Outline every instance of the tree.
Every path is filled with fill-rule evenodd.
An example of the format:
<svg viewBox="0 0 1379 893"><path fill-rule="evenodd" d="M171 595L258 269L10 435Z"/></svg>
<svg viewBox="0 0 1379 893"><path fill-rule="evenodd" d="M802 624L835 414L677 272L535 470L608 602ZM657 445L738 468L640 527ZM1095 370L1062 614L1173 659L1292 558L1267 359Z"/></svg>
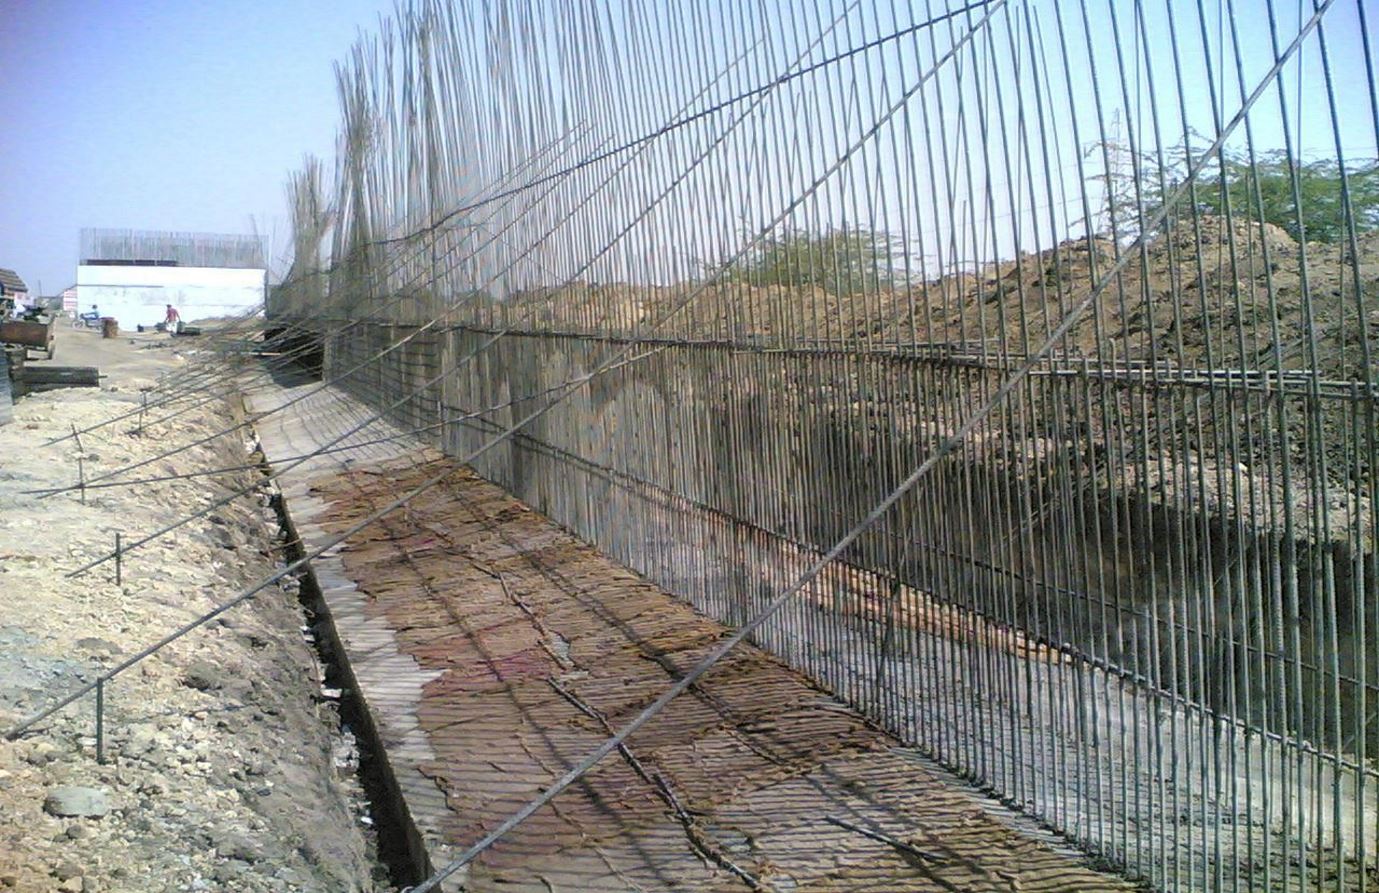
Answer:
<svg viewBox="0 0 1379 893"><path fill-rule="evenodd" d="M1278 225L1295 239L1335 243L1347 239L1347 224L1343 200L1340 164L1332 159L1290 164L1284 152L1272 152L1260 158L1252 170L1248 160L1238 155L1227 155L1223 174L1205 182L1198 190L1198 205L1210 213L1224 214L1226 196L1235 215ZM1372 161L1346 163L1346 178L1357 235L1379 229L1379 163ZM1294 174L1302 211L1298 213L1294 190Z"/></svg>
<svg viewBox="0 0 1379 893"><path fill-rule="evenodd" d="M1228 201L1231 215L1238 220L1269 223L1279 227L1295 239L1335 243L1348 238L1340 163L1333 159L1290 162L1285 152L1275 151L1257 155L1254 165L1242 150L1226 150L1203 165L1196 178L1195 197L1197 213L1225 216ZM1109 143L1088 149L1088 157L1104 155L1111 159L1110 169L1092 178L1102 187L1104 210L1094 218L1098 235L1110 236L1114 219L1116 234L1124 240L1138 235L1142 205L1144 221L1152 220L1163 206L1163 202L1186 182L1190 156L1184 143L1165 152L1163 159L1148 153L1130 153L1121 143ZM1356 235L1379 229L1379 163L1374 160L1348 160L1344 165ZM1160 230L1185 224L1192 214L1191 199L1185 194L1169 211ZM1210 141L1194 135L1192 144L1205 147ZM1295 200L1294 177L1302 211Z"/></svg>
<svg viewBox="0 0 1379 893"><path fill-rule="evenodd" d="M858 228L843 227L816 233L793 229L764 239L745 255L731 262L710 268L709 275L713 278L756 286L817 286L834 295L846 295L890 286L897 276L896 265L905 256L900 240L885 233Z"/></svg>

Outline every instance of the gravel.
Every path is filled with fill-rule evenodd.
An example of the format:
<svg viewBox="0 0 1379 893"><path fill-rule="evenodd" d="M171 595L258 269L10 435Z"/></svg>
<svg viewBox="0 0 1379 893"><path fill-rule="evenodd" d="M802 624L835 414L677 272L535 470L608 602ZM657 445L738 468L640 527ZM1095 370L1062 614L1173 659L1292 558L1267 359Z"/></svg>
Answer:
<svg viewBox="0 0 1379 893"><path fill-rule="evenodd" d="M0 739L0 891L183 891L372 891L386 887L358 778L335 769L353 743L322 696L317 658L298 630L306 621L291 582L233 610L117 676L105 689L106 765L95 759L94 698L84 697L16 742ZM71 439L44 448L45 440L125 412L154 375L181 362L169 350L145 351L134 344L127 369L118 355L100 361L114 388L46 392L19 401L13 423L0 427L0 592L0 732L270 573L277 565L281 535L266 490L256 491L126 556L119 587L108 565L73 579L66 572L110 550L116 530L130 541L256 480L253 472L88 492L85 506L74 493L41 500L21 490L71 484L78 450ZM86 474L98 474L212 433L239 411L237 405L212 403L136 437L132 419L82 436ZM142 473L174 473L245 463L243 431L153 462ZM81 353L67 346L68 362Z"/></svg>

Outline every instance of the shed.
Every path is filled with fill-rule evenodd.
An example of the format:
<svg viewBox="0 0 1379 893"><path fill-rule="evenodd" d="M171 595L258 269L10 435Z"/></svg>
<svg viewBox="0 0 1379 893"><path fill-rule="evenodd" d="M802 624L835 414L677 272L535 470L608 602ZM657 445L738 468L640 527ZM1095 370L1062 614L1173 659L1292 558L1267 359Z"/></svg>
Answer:
<svg viewBox="0 0 1379 893"><path fill-rule="evenodd" d="M12 269L0 268L0 295L18 301L27 297L28 289L26 284Z"/></svg>

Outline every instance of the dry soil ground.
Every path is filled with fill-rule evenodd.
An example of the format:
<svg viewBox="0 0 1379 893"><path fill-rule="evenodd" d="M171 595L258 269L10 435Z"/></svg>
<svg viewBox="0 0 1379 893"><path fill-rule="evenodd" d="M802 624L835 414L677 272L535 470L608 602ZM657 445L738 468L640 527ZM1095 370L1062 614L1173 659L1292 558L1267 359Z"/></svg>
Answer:
<svg viewBox="0 0 1379 893"><path fill-rule="evenodd" d="M107 765L94 756L94 698L85 697L17 741L0 740L0 890L166 891L181 890L373 890L382 885L364 801L352 768L356 758L347 729L342 732L305 629L294 580L288 580L117 676L106 692ZM122 586L108 564L73 579L65 573L110 550L116 530L133 540L256 481L255 471L90 491L84 505L75 492L42 499L23 491L73 483L80 451L89 477L216 433L239 408L217 399L138 435L133 418L46 447L47 440L137 407L141 388L197 364L196 341L149 335L103 340L93 333L62 329L54 363L100 365L104 387L33 394L16 404L14 422L0 428L0 731L7 731L28 716L272 572L281 559L278 521L262 486L125 557ZM150 464L140 475L172 474L247 463L251 437L243 429Z"/></svg>

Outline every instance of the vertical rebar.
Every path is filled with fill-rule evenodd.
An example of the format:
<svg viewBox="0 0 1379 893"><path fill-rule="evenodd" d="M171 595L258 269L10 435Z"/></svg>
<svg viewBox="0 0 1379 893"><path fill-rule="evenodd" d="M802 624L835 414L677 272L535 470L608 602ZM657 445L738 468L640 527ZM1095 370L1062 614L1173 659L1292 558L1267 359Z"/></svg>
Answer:
<svg viewBox="0 0 1379 893"><path fill-rule="evenodd" d="M96 692L96 750L98 763L102 764L106 763L105 756L104 700L104 689L105 679L102 677L97 679Z"/></svg>
<svg viewBox="0 0 1379 893"><path fill-rule="evenodd" d="M1334 3L1301 4L1294 20L1268 0L1253 23L1230 3L988 3L954 11L943 4L684 4L663 23L616 13L595 33L536 2L502 1L504 16L552 40L515 41L472 9L438 2L399 10L411 27L362 41L338 77L345 125L333 202L313 161L292 180L297 271L309 277L329 229L332 266L284 298L303 313L327 307L327 373L386 418L416 429L436 418L447 453L470 454L548 400L564 402L475 462L477 470L710 614L739 625L977 412L974 435L833 562L805 593L753 636L885 725L1125 870L1163 889L1301 889L1330 881L1363 890L1379 836L1365 705L1375 703L1373 628L1375 400L1354 158L1379 130L1363 2L1355 36L1319 25ZM1282 60L1315 52L1323 77L1307 79L1324 103L1294 109ZM1368 73L1369 108L1332 99L1332 73L1342 61ZM667 352L633 370L600 365L651 340ZM1311 151L1331 155L1336 181L1305 191ZM506 178L555 144L568 154L538 176ZM1316 239L1313 204L1345 224L1336 242ZM601 65L572 80L566 46ZM1003 385L1037 348L1040 360L1016 389ZM559 108L538 88L559 82ZM1072 307L1086 318L1059 329Z"/></svg>

